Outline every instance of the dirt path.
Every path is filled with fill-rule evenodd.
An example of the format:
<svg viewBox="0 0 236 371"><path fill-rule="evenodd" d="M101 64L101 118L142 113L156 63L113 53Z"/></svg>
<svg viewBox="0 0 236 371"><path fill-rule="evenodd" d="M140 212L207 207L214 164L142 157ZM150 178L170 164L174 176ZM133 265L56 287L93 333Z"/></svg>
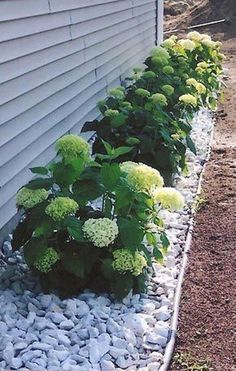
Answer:
<svg viewBox="0 0 236 371"><path fill-rule="evenodd" d="M181 303L180 317L176 350L175 355L180 359L172 364L169 371L184 370L191 370L236 371L236 205L235 201L236 195L236 66L236 37L224 41L224 52L228 56L225 64L229 71L229 78L225 92L225 98L224 103L220 105L218 110L214 141L211 157L206 169L202 197L205 201L196 216L192 247L190 252L189 263L185 278Z"/></svg>

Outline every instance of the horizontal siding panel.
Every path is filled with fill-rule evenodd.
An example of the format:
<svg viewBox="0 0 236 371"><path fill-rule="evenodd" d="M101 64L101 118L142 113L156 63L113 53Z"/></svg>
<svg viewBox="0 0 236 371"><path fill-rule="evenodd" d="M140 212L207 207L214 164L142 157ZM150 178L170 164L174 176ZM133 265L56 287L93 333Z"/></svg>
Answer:
<svg viewBox="0 0 236 371"><path fill-rule="evenodd" d="M104 98L110 88L120 85L122 79L131 73L133 67L141 64L155 42L156 0L17 0L0 2L0 181L0 229L15 213L15 195L17 190L33 177L28 168L47 163L54 157L54 142L64 133L79 133L84 122L99 117L100 114L96 106L97 101Z"/></svg>
<svg viewBox="0 0 236 371"><path fill-rule="evenodd" d="M64 11L69 10L81 8L89 7L106 3L113 3L117 0L78 0L59 0L61 1L55 0L50 0L50 8L52 12ZM122 0L125 1L127 0Z"/></svg>
<svg viewBox="0 0 236 371"><path fill-rule="evenodd" d="M132 0L127 0L125 1L118 1L111 3L94 6L89 6L89 7L71 11L71 18L72 24L80 23L88 20L92 20L96 18L115 13L132 8L133 7Z"/></svg>
<svg viewBox="0 0 236 371"><path fill-rule="evenodd" d="M118 35L97 44L79 52L71 55L47 65L41 68L23 75L16 79L1 85L0 94L0 105L10 101L18 96L38 87L39 86L69 71L74 69L85 62L101 54L105 53L105 51L113 49L118 45L124 43L128 39L135 37L137 33L137 29L135 26L130 29L123 32ZM143 23L139 25L138 29L140 33L151 25L146 23L146 18ZM154 18L151 27L154 27Z"/></svg>
<svg viewBox="0 0 236 371"><path fill-rule="evenodd" d="M75 24L71 25L71 33L72 39L87 35L90 33L93 33L99 30L101 30L106 29L106 28L115 24L120 23L128 19L132 19L132 10L130 7L130 9L113 14L112 14L98 18L96 20L89 20L80 24Z"/></svg>
<svg viewBox="0 0 236 371"><path fill-rule="evenodd" d="M0 43L0 48L1 51L0 56L0 63L3 63L13 59L15 59L35 52L41 50L48 48L51 46L56 45L62 43L71 39L70 28L68 25L67 27L63 27L58 29L45 32L39 34L31 35L27 37L12 40Z"/></svg>
<svg viewBox="0 0 236 371"><path fill-rule="evenodd" d="M31 18L14 20L14 21L0 23L0 42L13 39L35 34L38 33L70 25L71 21L69 12L60 13L51 15L38 16Z"/></svg>
<svg viewBox="0 0 236 371"><path fill-rule="evenodd" d="M76 53L81 50L85 47L84 41L82 38L78 38L69 42L64 42L37 52L32 53L28 55L20 57L16 59L0 64L0 84L7 81L11 80L17 77L49 64L63 58Z"/></svg>
<svg viewBox="0 0 236 371"><path fill-rule="evenodd" d="M50 12L48 0L12 0L4 1L4 0L0 2L0 21L7 21L15 19L32 17L37 15L46 14Z"/></svg>

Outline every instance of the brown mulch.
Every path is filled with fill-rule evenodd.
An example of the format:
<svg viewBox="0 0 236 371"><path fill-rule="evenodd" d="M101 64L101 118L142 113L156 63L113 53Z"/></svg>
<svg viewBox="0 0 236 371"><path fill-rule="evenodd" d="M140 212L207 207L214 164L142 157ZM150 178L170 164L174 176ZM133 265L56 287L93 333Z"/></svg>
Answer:
<svg viewBox="0 0 236 371"><path fill-rule="evenodd" d="M181 302L179 324L175 354L191 354L192 359L197 365L199 360L210 360L210 368L190 368L173 361L169 371L189 370L236 371L236 205L235 201L236 197L236 88L236 38L232 38L228 35L219 35L224 41L223 49L227 57L225 65L229 70L229 78L226 82L225 99L218 109L214 141L211 157L206 169L204 177L202 196L206 201L196 215L192 246L189 255L189 262L184 282Z"/></svg>

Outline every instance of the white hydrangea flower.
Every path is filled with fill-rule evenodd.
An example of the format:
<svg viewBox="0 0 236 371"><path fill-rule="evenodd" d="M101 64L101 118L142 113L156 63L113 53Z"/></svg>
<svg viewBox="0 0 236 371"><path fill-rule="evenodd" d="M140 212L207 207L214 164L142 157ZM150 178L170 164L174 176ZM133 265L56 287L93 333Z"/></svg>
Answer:
<svg viewBox="0 0 236 371"><path fill-rule="evenodd" d="M85 238L92 242L94 246L102 248L102 247L106 247L113 243L116 238L117 237L119 232L118 229L116 222L107 218L103 218L95 219L91 218L86 221L83 226L83 231Z"/></svg>

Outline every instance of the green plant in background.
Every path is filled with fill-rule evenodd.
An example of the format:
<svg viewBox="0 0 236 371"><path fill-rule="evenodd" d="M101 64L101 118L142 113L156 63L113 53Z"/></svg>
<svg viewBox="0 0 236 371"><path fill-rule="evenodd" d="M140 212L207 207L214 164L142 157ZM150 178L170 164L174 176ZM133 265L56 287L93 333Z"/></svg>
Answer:
<svg viewBox="0 0 236 371"><path fill-rule="evenodd" d="M213 367L212 369L211 364L208 360L202 360L196 361L193 356L189 353L185 352L178 352L173 358L174 361L177 367L181 367L180 370L185 371L213 371Z"/></svg>
<svg viewBox="0 0 236 371"><path fill-rule="evenodd" d="M83 127L83 131L96 130L96 137L93 147L93 153L104 154L107 150L104 145L104 140L113 147L130 146L130 150L113 160L118 161L129 161L142 162L159 170L164 178L166 184L171 184L174 173L187 170L185 158L187 148L196 153L195 147L191 137L191 123L194 113L202 107L215 108L216 104L216 95L220 87L219 77L222 72L222 62L223 56L220 52L220 43L212 41L209 36L195 32L191 32L186 39L179 40L174 36L164 41L162 45L154 48L145 62L146 67L144 71L135 69L132 77L127 79L127 89L121 88L113 89L106 100L101 101L98 105L103 117L100 121L87 122Z"/></svg>
<svg viewBox="0 0 236 371"><path fill-rule="evenodd" d="M113 161L133 149L126 146L115 148L105 142L106 154L97 154L100 164L92 160L89 155L89 146L80 136L68 135L59 139L56 144L58 160L45 167L32 168L31 171L38 176L19 190L16 198L18 207L24 210L23 218L14 231L12 245L15 250L22 247L26 262L35 274L39 275L44 291L57 290L62 297L74 294L88 287L96 291L114 292L118 298L125 296L132 289L137 292L145 290L147 268L151 266L154 258L161 262L169 244L159 212L163 208L173 210L184 206L183 198L176 190L163 188L163 179L158 171L142 163L126 162L119 164ZM113 92L117 99L121 99L122 89L121 94Z"/></svg>

